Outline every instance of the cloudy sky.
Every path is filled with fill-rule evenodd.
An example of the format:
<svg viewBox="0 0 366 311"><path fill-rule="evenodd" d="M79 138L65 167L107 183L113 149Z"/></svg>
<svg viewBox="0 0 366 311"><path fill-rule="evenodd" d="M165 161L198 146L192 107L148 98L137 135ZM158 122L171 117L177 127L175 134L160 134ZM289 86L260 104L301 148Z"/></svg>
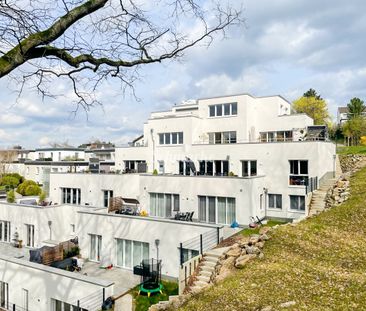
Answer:
<svg viewBox="0 0 366 311"><path fill-rule="evenodd" d="M229 33L227 39L215 41L208 50L204 45L190 50L180 62L169 61L162 64L145 67L141 72L141 78L135 85L135 90L140 102L128 93L123 95L118 83L111 81L104 85L100 95L103 99L103 107L95 107L86 115L82 110L74 114L75 106L64 100L43 99L29 89L24 90L22 97L17 99L17 94L7 78L0 80L0 102L2 110L0 117L0 146L5 147L20 144L25 147L47 146L51 142L60 142L67 141L74 146L94 138L113 141L118 145L125 144L141 133L144 122L152 111L165 109L183 100L203 97L247 92L258 96L279 94L291 101L299 97L312 86L328 101L330 111L335 117L337 106L344 105L353 97L359 97L366 100L366 60L365 56L366 44L366 2L362 0L324 0L320 1L298 0L244 0L246 27L233 30ZM69 92L63 84L53 86L61 92ZM243 0L230 0L237 4Z"/></svg>

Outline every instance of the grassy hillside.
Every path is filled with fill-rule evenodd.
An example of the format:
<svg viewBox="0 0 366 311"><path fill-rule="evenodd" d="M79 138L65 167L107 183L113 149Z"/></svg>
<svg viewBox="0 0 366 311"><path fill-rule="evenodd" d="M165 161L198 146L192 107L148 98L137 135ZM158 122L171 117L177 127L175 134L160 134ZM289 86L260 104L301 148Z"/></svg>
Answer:
<svg viewBox="0 0 366 311"><path fill-rule="evenodd" d="M366 310L366 168L356 174L351 180L351 198L343 204L295 226L288 225L280 227L271 233L272 239L266 243L264 250L265 258L251 263L242 270L236 270L235 274L207 291L191 299L181 310L259 310L343 310ZM296 303L286 308L279 306L287 301Z"/></svg>

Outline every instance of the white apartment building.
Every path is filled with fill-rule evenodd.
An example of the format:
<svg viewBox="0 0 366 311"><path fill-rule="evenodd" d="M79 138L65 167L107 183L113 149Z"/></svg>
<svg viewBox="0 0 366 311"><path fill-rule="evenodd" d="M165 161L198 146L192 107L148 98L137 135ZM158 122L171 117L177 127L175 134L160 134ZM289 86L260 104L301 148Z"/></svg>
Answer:
<svg viewBox="0 0 366 311"><path fill-rule="evenodd" d="M136 174L101 174L96 176L85 174L51 174L50 195L55 202L66 203L62 201L62 189L80 189L81 203L97 206L108 206L108 196L118 196L137 199L140 203L141 209L146 210L151 216L170 218L178 209L171 202L168 195L175 195L175 199L179 201L179 212L193 211L195 220L202 222L229 225L234 221L247 226L252 217L274 217L292 219L306 215L310 192L319 182L331 176L335 166L335 147L333 143L324 140L308 139L314 121L305 114L291 114L291 104L280 96L256 97L245 94L240 95L201 99L174 106L170 111L154 112L144 125L144 135L135 141L133 146L115 148L115 171ZM157 175L152 174L156 170Z"/></svg>
<svg viewBox="0 0 366 311"><path fill-rule="evenodd" d="M71 172L49 171L49 200L53 202L52 207L38 208L6 204L0 204L0 237L6 236L8 240L0 240L0 248L11 244L11 237L15 229L24 241L34 241L25 247L32 248L66 240L73 236L78 236L82 257L88 260L87 265L95 267L113 265L113 274L121 274L120 279L131 287L137 283L126 281L133 276L132 269L143 259L158 258L162 260L162 274L166 277L177 278L180 264L202 251L199 240L214 240L214 245L233 231L229 226L235 221L245 227L252 221L252 217L294 219L304 217L307 213L311 192L324 180L333 176L335 169L335 144L312 134L313 120L304 114L291 114L291 104L279 96L259 97L243 94L239 95L201 99L180 104L167 111L153 113L144 125L143 134L128 147L114 148L115 167L95 174L81 170ZM44 267L3 253L0 257L0 272L11 266L10 272L0 276L0 285L7 294L7 300L24 305L25 297L34 304L30 310L56 310L56 303L64 306L75 305L75 301L104 289L110 295L129 290L101 276L93 280L93 270L86 276L48 267ZM148 216L130 216L108 211L112 197L120 197L135 202L139 210L147 212ZM16 271L23 273L29 278L34 277L31 268L43 271L37 277L39 281L22 286L18 277L12 279L11 274ZM180 221L173 218L178 213L193 213L193 221ZM35 289L53 287L59 281L63 288L57 293L51 290L42 293ZM75 297L75 291L65 291L64 287L69 284L78 288L79 297ZM39 308L39 301L47 301L47 308ZM85 157L93 158L95 154L84 153Z"/></svg>

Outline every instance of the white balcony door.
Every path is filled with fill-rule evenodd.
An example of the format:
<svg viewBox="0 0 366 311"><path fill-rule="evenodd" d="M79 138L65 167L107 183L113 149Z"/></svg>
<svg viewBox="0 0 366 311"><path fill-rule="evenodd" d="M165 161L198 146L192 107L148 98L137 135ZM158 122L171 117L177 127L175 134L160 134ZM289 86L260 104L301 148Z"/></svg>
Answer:
<svg viewBox="0 0 366 311"><path fill-rule="evenodd" d="M26 235L26 246L29 247L34 247L34 225L26 224L25 223Z"/></svg>
<svg viewBox="0 0 366 311"><path fill-rule="evenodd" d="M89 259L95 261L101 261L101 256L102 240L102 236L98 235L90 234L90 254Z"/></svg>

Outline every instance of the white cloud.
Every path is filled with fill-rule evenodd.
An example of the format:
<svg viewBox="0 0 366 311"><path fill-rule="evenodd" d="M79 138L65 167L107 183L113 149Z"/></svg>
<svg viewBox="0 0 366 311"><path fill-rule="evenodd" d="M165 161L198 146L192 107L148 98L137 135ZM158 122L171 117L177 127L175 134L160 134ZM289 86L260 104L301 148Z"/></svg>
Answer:
<svg viewBox="0 0 366 311"><path fill-rule="evenodd" d="M5 125L18 125L23 124L25 123L25 119L23 116L14 114L15 113L5 113L0 115L0 124Z"/></svg>

